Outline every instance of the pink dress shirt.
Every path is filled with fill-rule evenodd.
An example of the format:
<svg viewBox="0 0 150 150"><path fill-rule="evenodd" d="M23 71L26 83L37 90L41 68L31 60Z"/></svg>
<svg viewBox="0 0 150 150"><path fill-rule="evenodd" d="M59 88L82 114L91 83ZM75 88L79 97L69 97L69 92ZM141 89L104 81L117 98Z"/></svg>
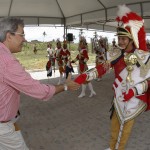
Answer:
<svg viewBox="0 0 150 150"><path fill-rule="evenodd" d="M30 74L26 72L19 62L10 51L3 43L0 43L0 121L7 121L15 117L19 108L20 100L20 92L22 92L32 97L46 101L50 99L54 95L55 91L55 86L51 85L41 84L38 80L34 80L30 75Z"/></svg>

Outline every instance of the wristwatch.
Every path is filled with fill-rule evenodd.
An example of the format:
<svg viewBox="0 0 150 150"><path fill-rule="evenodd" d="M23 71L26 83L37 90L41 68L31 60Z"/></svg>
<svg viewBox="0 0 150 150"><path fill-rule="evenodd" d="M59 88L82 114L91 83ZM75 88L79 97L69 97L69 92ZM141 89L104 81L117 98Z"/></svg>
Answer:
<svg viewBox="0 0 150 150"><path fill-rule="evenodd" d="M68 89L68 87L65 83L64 85L64 91L67 91Z"/></svg>

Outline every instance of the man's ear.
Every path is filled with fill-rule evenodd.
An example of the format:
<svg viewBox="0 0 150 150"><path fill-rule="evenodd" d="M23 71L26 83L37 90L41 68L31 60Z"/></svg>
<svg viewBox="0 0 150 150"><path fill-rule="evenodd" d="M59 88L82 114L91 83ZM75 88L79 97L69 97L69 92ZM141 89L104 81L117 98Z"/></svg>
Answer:
<svg viewBox="0 0 150 150"><path fill-rule="evenodd" d="M13 35L9 32L6 34L6 40L11 40Z"/></svg>

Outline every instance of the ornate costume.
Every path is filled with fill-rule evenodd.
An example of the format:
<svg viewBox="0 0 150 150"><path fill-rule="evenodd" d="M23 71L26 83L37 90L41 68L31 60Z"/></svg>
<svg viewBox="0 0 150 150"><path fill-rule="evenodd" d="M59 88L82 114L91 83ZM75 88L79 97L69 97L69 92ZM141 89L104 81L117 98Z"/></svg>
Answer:
<svg viewBox="0 0 150 150"><path fill-rule="evenodd" d="M88 70L87 62L89 58L88 55L87 49L86 48L82 48L79 52L79 53L73 61L74 62L79 61L79 64L78 69L79 73L82 73L86 71L87 70Z"/></svg>
<svg viewBox="0 0 150 150"><path fill-rule="evenodd" d="M106 49L105 42L106 44L105 38L103 38L102 37L97 41L98 43L94 45L98 45L96 46L95 46L94 50L96 54L96 67L97 67L104 64L106 60ZM98 81L102 80L101 79L101 76L99 76L97 80Z"/></svg>
<svg viewBox="0 0 150 150"><path fill-rule="evenodd" d="M61 47L61 43L59 40L57 43L57 48L55 54L55 56L59 70L60 74L58 85L61 84L62 80L62 78L64 71L63 65L64 65L62 58L63 48Z"/></svg>
<svg viewBox="0 0 150 150"><path fill-rule="evenodd" d="M72 62L72 63L76 63L74 62L79 61L79 65L78 68L79 74L81 74L85 72L87 70L88 70L87 62L89 58L88 54L87 47L86 39L83 37L81 37L79 45L79 53L76 57ZM95 92L93 89L93 87L91 83L92 82L88 82L84 84L82 84L82 89L81 94L77 97L81 98L85 96L86 85L87 83L89 88L91 92L91 93L89 97L91 97L97 94Z"/></svg>
<svg viewBox="0 0 150 150"><path fill-rule="evenodd" d="M117 47L107 52L107 63L102 66L98 66L88 71L75 79L76 82L81 83L94 79L98 76L100 76L106 73L108 68L113 67L115 74L115 80L113 85L114 93L114 98L113 102L114 110L112 116L111 129L111 133L110 148L107 150L124 150L126 144L134 123L134 118L146 110L150 109L150 80L149 82L150 74L150 54L147 49L146 44L144 27L142 18L132 11L124 5L119 7L118 17L116 19L119 23L123 23L123 26L119 26L117 29L117 37L127 37L129 42L125 49L120 48L122 47ZM132 44L132 49L128 50L126 49L129 45L129 43Z"/></svg>
<svg viewBox="0 0 150 150"><path fill-rule="evenodd" d="M64 65L64 72L66 76L67 79L69 73L74 72L73 68L70 61L71 59L71 54L69 50L67 48L67 43L68 42L64 41L63 46L63 51L60 52L60 55L64 63L63 67Z"/></svg>
<svg viewBox="0 0 150 150"><path fill-rule="evenodd" d="M51 78L52 74L52 68L54 68L54 73L55 71L55 62L54 49L53 51L52 46L53 45L49 44L47 46L47 51L49 59L47 63L46 63L47 77L50 76Z"/></svg>

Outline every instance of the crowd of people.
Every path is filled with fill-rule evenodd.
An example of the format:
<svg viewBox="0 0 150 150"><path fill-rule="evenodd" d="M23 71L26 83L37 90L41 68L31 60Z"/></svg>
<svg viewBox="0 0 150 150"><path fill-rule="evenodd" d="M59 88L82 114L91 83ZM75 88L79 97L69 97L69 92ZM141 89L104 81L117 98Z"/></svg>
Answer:
<svg viewBox="0 0 150 150"><path fill-rule="evenodd" d="M88 85L90 92L89 98L96 95L92 85L92 80L96 80L100 81L105 74L112 68L113 68L115 76L115 80L113 84L113 88L114 94L111 111L111 134L109 147L105 150L124 150L135 122L135 118L143 112L150 109L150 60L149 45L146 40L146 36L144 28L143 19L135 13L130 10L126 5L119 6L118 14L116 20L118 23L117 31L118 43L117 45L115 40L112 41L112 48L108 50L106 39L101 37L99 39L95 37L93 47L96 56L95 59L95 67L91 69L88 69L88 63L89 58L88 51L88 46L84 36L80 36L80 38L77 56L71 60L71 53L67 46L67 41L64 41L62 46L61 42L57 40L56 48L54 51L50 42L47 46L47 54L49 59L46 65L47 76L52 76L52 69L55 68L55 63L57 63L60 75L57 85L47 84L43 84L36 80L35 80L28 74L17 60L13 54L21 51L23 43L26 41L24 35L24 24L22 19L8 17L0 20L0 59L1 57L0 65L1 69L0 70L0 149L5 150L27 150L29 149L25 143L18 126L16 122L20 115L19 111L20 99L20 94L21 92L38 99L42 101L48 101L55 95L61 92L69 90L70 91L77 90L81 87L81 94L77 97L80 98L85 96L86 85L87 87ZM74 70L72 64L78 62L78 76L73 80L71 80L71 74ZM63 76L66 81L63 81Z"/></svg>
<svg viewBox="0 0 150 150"><path fill-rule="evenodd" d="M68 45L67 41L63 41L62 43L58 40L56 43L56 48L54 49L52 48L52 44L50 43L47 44L47 51L49 60L48 61L46 65L47 74L48 78L50 76L51 78L52 74L52 71L57 67L59 71L59 76L58 85L64 82L64 78L65 80L68 76L68 74L70 74L74 73L73 64L78 64L77 66L78 74L82 74L83 73L89 69L88 65L89 55L88 44L85 37L81 35L79 40L78 49L77 48L78 54L73 59L71 56L71 50L68 49ZM107 39L100 36L100 38L96 37L96 39L94 39L92 43L93 47L93 51L95 55L95 66L103 65L105 63L106 59L106 52L108 49L108 43ZM94 90L91 82L87 82L81 85L81 94L77 97L80 98L85 97L86 89L87 85L89 87L90 93L89 97L92 97L97 94L96 93ZM103 77L99 76L96 80L98 81L102 80L101 78ZM63 43L63 47L62 45Z"/></svg>

